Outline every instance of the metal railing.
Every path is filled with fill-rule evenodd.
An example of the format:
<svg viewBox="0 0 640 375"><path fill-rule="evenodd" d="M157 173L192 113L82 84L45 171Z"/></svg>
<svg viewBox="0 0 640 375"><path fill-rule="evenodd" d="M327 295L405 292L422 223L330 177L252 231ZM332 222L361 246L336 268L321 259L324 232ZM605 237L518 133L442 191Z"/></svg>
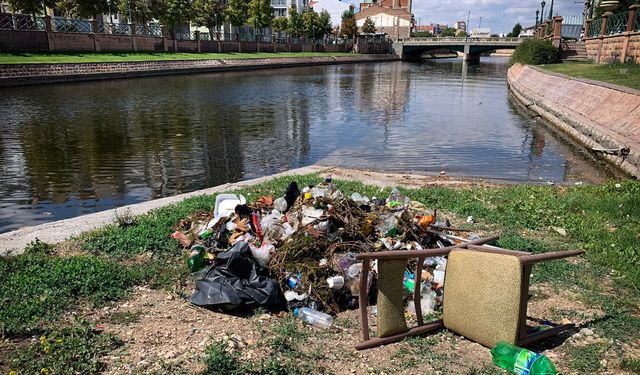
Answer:
<svg viewBox="0 0 640 375"><path fill-rule="evenodd" d="M163 33L162 26L158 25L136 25L136 34L141 36L145 36L162 37Z"/></svg>
<svg viewBox="0 0 640 375"><path fill-rule="evenodd" d="M91 21L85 20L62 18L52 18L51 20L52 30L59 32L82 33L93 33Z"/></svg>
<svg viewBox="0 0 640 375"><path fill-rule="evenodd" d="M629 11L617 13L607 19L607 22L605 34L610 35L619 34L626 31L627 27L627 24L629 16Z"/></svg>
<svg viewBox="0 0 640 375"><path fill-rule="evenodd" d="M636 14L636 18L634 22L633 30L635 31L639 31L640 29L640 12L637 12Z"/></svg>
<svg viewBox="0 0 640 375"><path fill-rule="evenodd" d="M97 22L97 29L98 33L101 33L115 35L131 35L131 28L129 24L123 24L107 23Z"/></svg>
<svg viewBox="0 0 640 375"><path fill-rule="evenodd" d="M194 39L191 32L176 32L175 34L175 38L178 40L190 40Z"/></svg>
<svg viewBox="0 0 640 375"><path fill-rule="evenodd" d="M12 30L31 31L41 31L45 29L45 25L44 21L42 17L32 17L28 15L2 13L0 16L0 29Z"/></svg>
<svg viewBox="0 0 640 375"><path fill-rule="evenodd" d="M589 27L588 34L589 37L595 37L599 36L602 24L602 19L600 18L592 21Z"/></svg>
<svg viewBox="0 0 640 375"><path fill-rule="evenodd" d="M522 38L512 37L475 37L471 36L467 38L465 37L412 37L404 40L414 42L433 42L435 43L450 42L510 42L516 43L522 41Z"/></svg>

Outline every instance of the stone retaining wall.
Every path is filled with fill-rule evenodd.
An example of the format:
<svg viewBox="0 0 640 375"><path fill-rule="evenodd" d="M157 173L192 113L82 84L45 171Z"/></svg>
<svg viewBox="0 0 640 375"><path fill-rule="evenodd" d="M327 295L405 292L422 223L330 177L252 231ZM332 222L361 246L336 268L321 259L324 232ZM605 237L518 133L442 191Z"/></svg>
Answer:
<svg viewBox="0 0 640 375"><path fill-rule="evenodd" d="M235 59L160 61L134 62L86 63L34 64L12 64L0 65L0 87L4 87L50 83L108 79L142 76L240 70L332 64L369 62L392 61L398 59L392 55L356 55L350 56L307 57L303 58L292 57L288 58L252 59Z"/></svg>
<svg viewBox="0 0 640 375"><path fill-rule="evenodd" d="M597 63L630 62L640 63L640 32L629 32L618 35L603 36L594 38L585 39L585 45L587 52L587 57Z"/></svg>
<svg viewBox="0 0 640 375"><path fill-rule="evenodd" d="M571 78L560 74L545 72L538 68L517 64L508 69L508 84L515 97L532 111L538 114L588 148L593 150L630 148L630 154L626 157L610 155L602 155L605 159L624 171L636 177L640 177L640 91L599 82Z"/></svg>

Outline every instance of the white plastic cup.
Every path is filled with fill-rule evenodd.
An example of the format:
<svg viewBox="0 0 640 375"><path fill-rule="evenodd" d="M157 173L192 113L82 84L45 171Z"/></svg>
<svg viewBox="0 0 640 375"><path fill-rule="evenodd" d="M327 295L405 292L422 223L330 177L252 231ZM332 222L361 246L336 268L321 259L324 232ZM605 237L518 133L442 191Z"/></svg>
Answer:
<svg viewBox="0 0 640 375"><path fill-rule="evenodd" d="M337 275L327 278L327 282L330 288L337 290L341 289L344 286L345 282L344 277L339 275Z"/></svg>
<svg viewBox="0 0 640 375"><path fill-rule="evenodd" d="M445 276L445 272L443 271L437 270L433 272L433 283L437 284L441 284L444 283Z"/></svg>

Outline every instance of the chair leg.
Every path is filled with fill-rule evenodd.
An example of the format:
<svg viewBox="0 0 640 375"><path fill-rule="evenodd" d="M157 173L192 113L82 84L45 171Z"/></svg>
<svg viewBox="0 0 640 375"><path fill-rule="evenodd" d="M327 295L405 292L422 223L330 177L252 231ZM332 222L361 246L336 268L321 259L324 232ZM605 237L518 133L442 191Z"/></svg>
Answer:
<svg viewBox="0 0 640 375"><path fill-rule="evenodd" d="M372 338L356 345L355 348L358 350L362 350L371 348L391 343L400 341L407 337L412 336L423 334L442 329L444 325L442 320L436 320L438 321L431 322L421 326L415 327L406 332L382 338L378 337Z"/></svg>
<svg viewBox="0 0 640 375"><path fill-rule="evenodd" d="M553 336L570 329L572 329L576 326L573 324L566 324L558 326L552 328L541 331L528 335L524 338L518 340L517 343L518 346L526 346L540 340Z"/></svg>

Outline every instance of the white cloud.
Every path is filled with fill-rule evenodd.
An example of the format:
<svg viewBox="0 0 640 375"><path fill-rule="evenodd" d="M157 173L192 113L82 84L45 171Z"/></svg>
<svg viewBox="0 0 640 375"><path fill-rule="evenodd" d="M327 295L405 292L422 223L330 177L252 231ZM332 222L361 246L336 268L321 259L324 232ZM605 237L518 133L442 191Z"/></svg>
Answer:
<svg viewBox="0 0 640 375"><path fill-rule="evenodd" d="M490 27L493 33L509 32L517 21L524 27L532 25L535 21L535 11L540 9L540 0L525 0L516 2L504 0L467 0L446 2L433 0L413 0L413 12L416 20L420 19L422 25L433 23L445 23L451 25L457 20L466 20L470 10L469 24L472 29L479 26L482 16L482 27ZM561 1L554 1L553 13L565 16L582 14L583 3L574 4L573 2ZM543 16L547 17L551 4L551 0L546 0L546 5Z"/></svg>

